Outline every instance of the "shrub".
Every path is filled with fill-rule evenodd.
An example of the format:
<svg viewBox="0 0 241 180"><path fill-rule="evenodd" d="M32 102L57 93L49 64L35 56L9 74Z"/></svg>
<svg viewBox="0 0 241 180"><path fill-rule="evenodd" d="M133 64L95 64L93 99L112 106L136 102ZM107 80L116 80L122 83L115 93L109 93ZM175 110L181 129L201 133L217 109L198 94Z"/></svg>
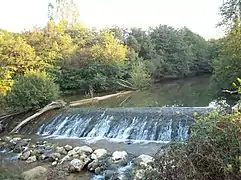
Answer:
<svg viewBox="0 0 241 180"><path fill-rule="evenodd" d="M140 89L146 87L150 85L150 81L151 81L150 75L144 63L140 61L135 62L132 66L131 72L130 73L130 77L129 81L132 83L133 87Z"/></svg>
<svg viewBox="0 0 241 180"><path fill-rule="evenodd" d="M154 167L159 170L151 173L152 177L151 179L158 179L203 180L232 180L241 178L241 114L237 113L229 115L221 115L215 112L214 112L198 117L196 122L191 129L191 133L188 142L184 143L174 143L168 145L156 155L156 159Z"/></svg>
<svg viewBox="0 0 241 180"><path fill-rule="evenodd" d="M11 90L7 95L6 97L8 105L14 109L22 110L31 109L37 109L42 107L46 105L50 102L57 99L58 95L59 89L57 85L54 83L52 78L47 74L43 72L29 71L24 75L18 76L15 80Z"/></svg>

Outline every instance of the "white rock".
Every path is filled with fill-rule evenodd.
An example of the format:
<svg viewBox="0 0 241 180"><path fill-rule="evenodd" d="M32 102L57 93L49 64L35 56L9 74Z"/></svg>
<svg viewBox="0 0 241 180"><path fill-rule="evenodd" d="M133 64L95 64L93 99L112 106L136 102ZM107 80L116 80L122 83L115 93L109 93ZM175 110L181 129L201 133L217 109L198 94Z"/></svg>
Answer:
<svg viewBox="0 0 241 180"><path fill-rule="evenodd" d="M85 166L84 162L78 159L73 159L69 164L69 171L72 172L80 172L83 168Z"/></svg>
<svg viewBox="0 0 241 180"><path fill-rule="evenodd" d="M60 153L53 153L49 156L54 160L56 160L60 159L61 155Z"/></svg>
<svg viewBox="0 0 241 180"><path fill-rule="evenodd" d="M104 149L96 149L91 155L91 159L98 159L107 154L107 151Z"/></svg>
<svg viewBox="0 0 241 180"><path fill-rule="evenodd" d="M36 156L33 156L29 157L26 161L26 163L30 164L28 163L32 163L36 161L37 161L37 160Z"/></svg>
<svg viewBox="0 0 241 180"><path fill-rule="evenodd" d="M19 159L23 160L27 160L31 154L31 151L25 151L27 152L23 152L20 156Z"/></svg>
<svg viewBox="0 0 241 180"><path fill-rule="evenodd" d="M47 180L47 169L43 167L39 166L38 166L34 168L29 170L22 173L22 176L24 180Z"/></svg>
<svg viewBox="0 0 241 180"><path fill-rule="evenodd" d="M64 147L56 147L56 152L61 154L66 155L67 153L67 152Z"/></svg>
<svg viewBox="0 0 241 180"><path fill-rule="evenodd" d="M112 160L116 161L126 159L128 155L126 151L115 151L112 155Z"/></svg>
<svg viewBox="0 0 241 180"><path fill-rule="evenodd" d="M88 146L83 146L79 148L77 152L80 154L87 153L87 154L91 154L93 152L92 148L91 148Z"/></svg>
<svg viewBox="0 0 241 180"><path fill-rule="evenodd" d="M69 156L72 156L78 153L73 149L74 150L70 150L68 153Z"/></svg>
<svg viewBox="0 0 241 180"><path fill-rule="evenodd" d="M80 148L81 147L77 146L72 149L76 152L80 149Z"/></svg>
<svg viewBox="0 0 241 180"><path fill-rule="evenodd" d="M40 156L41 161L42 160L46 159L46 155L42 154Z"/></svg>
<svg viewBox="0 0 241 180"><path fill-rule="evenodd" d="M141 155L138 157L137 157L136 161L138 165L141 165L146 166L150 163L154 162L154 158L148 155L143 154Z"/></svg>
<svg viewBox="0 0 241 180"><path fill-rule="evenodd" d="M52 166L56 166L58 164L57 161L54 161L52 164Z"/></svg>
<svg viewBox="0 0 241 180"><path fill-rule="evenodd" d="M73 147L67 144L67 145L64 146L65 150L68 151L72 150L73 148Z"/></svg>

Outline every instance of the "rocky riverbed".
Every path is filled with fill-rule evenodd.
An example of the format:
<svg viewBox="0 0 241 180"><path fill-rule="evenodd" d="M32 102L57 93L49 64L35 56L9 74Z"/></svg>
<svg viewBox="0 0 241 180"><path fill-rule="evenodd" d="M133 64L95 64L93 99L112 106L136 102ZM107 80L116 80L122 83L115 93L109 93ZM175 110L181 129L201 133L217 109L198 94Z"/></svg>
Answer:
<svg viewBox="0 0 241 180"><path fill-rule="evenodd" d="M81 179L98 179L127 180L131 179L140 180L144 178L145 172L147 170L151 170L154 158L148 155L143 154L139 156L132 155L123 150L117 150L113 152L110 152L104 148L93 148L88 145L76 146L72 146L68 144L63 145L59 145L55 143L43 140L35 142L31 139L18 136L5 136L0 138L1 164L2 165L12 158L16 158L19 166L23 166L22 170L19 172L19 176L14 177L13 179L22 178L26 180L69 179L70 180L78 179L82 177ZM4 168L0 167L1 174L0 178L11 179L11 177L6 176L12 170L8 168L4 170Z"/></svg>

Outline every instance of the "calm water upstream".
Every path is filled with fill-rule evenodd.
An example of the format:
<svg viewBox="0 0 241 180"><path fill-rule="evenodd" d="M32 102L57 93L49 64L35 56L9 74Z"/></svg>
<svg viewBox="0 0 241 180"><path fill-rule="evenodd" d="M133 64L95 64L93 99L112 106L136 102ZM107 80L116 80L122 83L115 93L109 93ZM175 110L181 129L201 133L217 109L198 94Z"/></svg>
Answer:
<svg viewBox="0 0 241 180"><path fill-rule="evenodd" d="M93 104L89 107L96 108L100 108L123 107L161 107L165 106L170 107L170 106L185 107L204 107L209 105L213 101L217 99L214 95L214 91L211 87L211 75L201 75L203 76L190 77L177 80L172 80L159 83L153 85L149 89L133 93L133 94L125 96L110 99L97 103L99 104ZM83 96L76 95L65 98L65 100L70 101L78 100L83 98ZM97 94L96 96L101 96L101 94L99 95ZM223 99L222 97L218 99Z"/></svg>

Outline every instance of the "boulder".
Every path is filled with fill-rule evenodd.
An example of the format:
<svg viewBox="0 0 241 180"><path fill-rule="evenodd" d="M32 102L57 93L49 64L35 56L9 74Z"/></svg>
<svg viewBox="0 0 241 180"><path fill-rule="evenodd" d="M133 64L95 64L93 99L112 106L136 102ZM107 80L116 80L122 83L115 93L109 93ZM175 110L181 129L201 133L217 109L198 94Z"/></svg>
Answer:
<svg viewBox="0 0 241 180"><path fill-rule="evenodd" d="M56 152L64 155L67 155L67 152L64 147L56 147Z"/></svg>
<svg viewBox="0 0 241 180"><path fill-rule="evenodd" d="M107 150L103 149L96 149L91 155L91 159L98 159L106 155L107 155Z"/></svg>
<svg viewBox="0 0 241 180"><path fill-rule="evenodd" d="M56 161L55 160L52 164L52 166L57 166L58 162Z"/></svg>
<svg viewBox="0 0 241 180"><path fill-rule="evenodd" d="M72 149L76 152L80 149L80 148L81 147L77 146Z"/></svg>
<svg viewBox="0 0 241 180"><path fill-rule="evenodd" d="M87 154L91 154L93 151L91 147L87 146L83 146L81 147L77 150L78 154L84 154L82 153Z"/></svg>
<svg viewBox="0 0 241 180"><path fill-rule="evenodd" d="M115 151L112 155L112 157L113 163L122 164L123 165L127 164L127 157L128 155L126 151Z"/></svg>
<svg viewBox="0 0 241 180"><path fill-rule="evenodd" d="M103 174L101 173L105 170L101 165L99 168L98 166L95 170L95 174L100 175L98 174Z"/></svg>
<svg viewBox="0 0 241 180"><path fill-rule="evenodd" d="M29 170L22 173L23 180L47 180L47 169L43 167L39 166L38 166L34 168Z"/></svg>
<svg viewBox="0 0 241 180"><path fill-rule="evenodd" d="M100 166L100 164L98 160L99 159L96 159L94 160L90 163L88 165L88 170L91 171L95 171L96 168Z"/></svg>
<svg viewBox="0 0 241 180"><path fill-rule="evenodd" d="M36 156L30 156L26 161L28 164L31 163L35 162L37 160Z"/></svg>
<svg viewBox="0 0 241 180"><path fill-rule="evenodd" d="M46 155L42 154L39 156L40 161L41 160L45 160L47 158Z"/></svg>
<svg viewBox="0 0 241 180"><path fill-rule="evenodd" d="M73 156L78 153L73 149L68 152L68 156Z"/></svg>
<svg viewBox="0 0 241 180"><path fill-rule="evenodd" d="M143 167L150 165L154 162L154 158L148 155L143 154L141 155L138 157L137 157L135 162L137 166L145 166Z"/></svg>
<svg viewBox="0 0 241 180"><path fill-rule="evenodd" d="M50 156L51 160L55 161L60 159L61 155L60 153L52 153Z"/></svg>
<svg viewBox="0 0 241 180"><path fill-rule="evenodd" d="M68 151L72 150L73 148L73 147L67 144L67 145L64 146L65 150Z"/></svg>
<svg viewBox="0 0 241 180"><path fill-rule="evenodd" d="M69 171L70 172L79 172L83 169L84 165L84 162L78 159L73 159L69 164L69 169L68 167Z"/></svg>
<svg viewBox="0 0 241 180"><path fill-rule="evenodd" d="M30 157L31 153L31 151L25 151L27 152L23 152L20 156L19 159L22 160L26 160Z"/></svg>

